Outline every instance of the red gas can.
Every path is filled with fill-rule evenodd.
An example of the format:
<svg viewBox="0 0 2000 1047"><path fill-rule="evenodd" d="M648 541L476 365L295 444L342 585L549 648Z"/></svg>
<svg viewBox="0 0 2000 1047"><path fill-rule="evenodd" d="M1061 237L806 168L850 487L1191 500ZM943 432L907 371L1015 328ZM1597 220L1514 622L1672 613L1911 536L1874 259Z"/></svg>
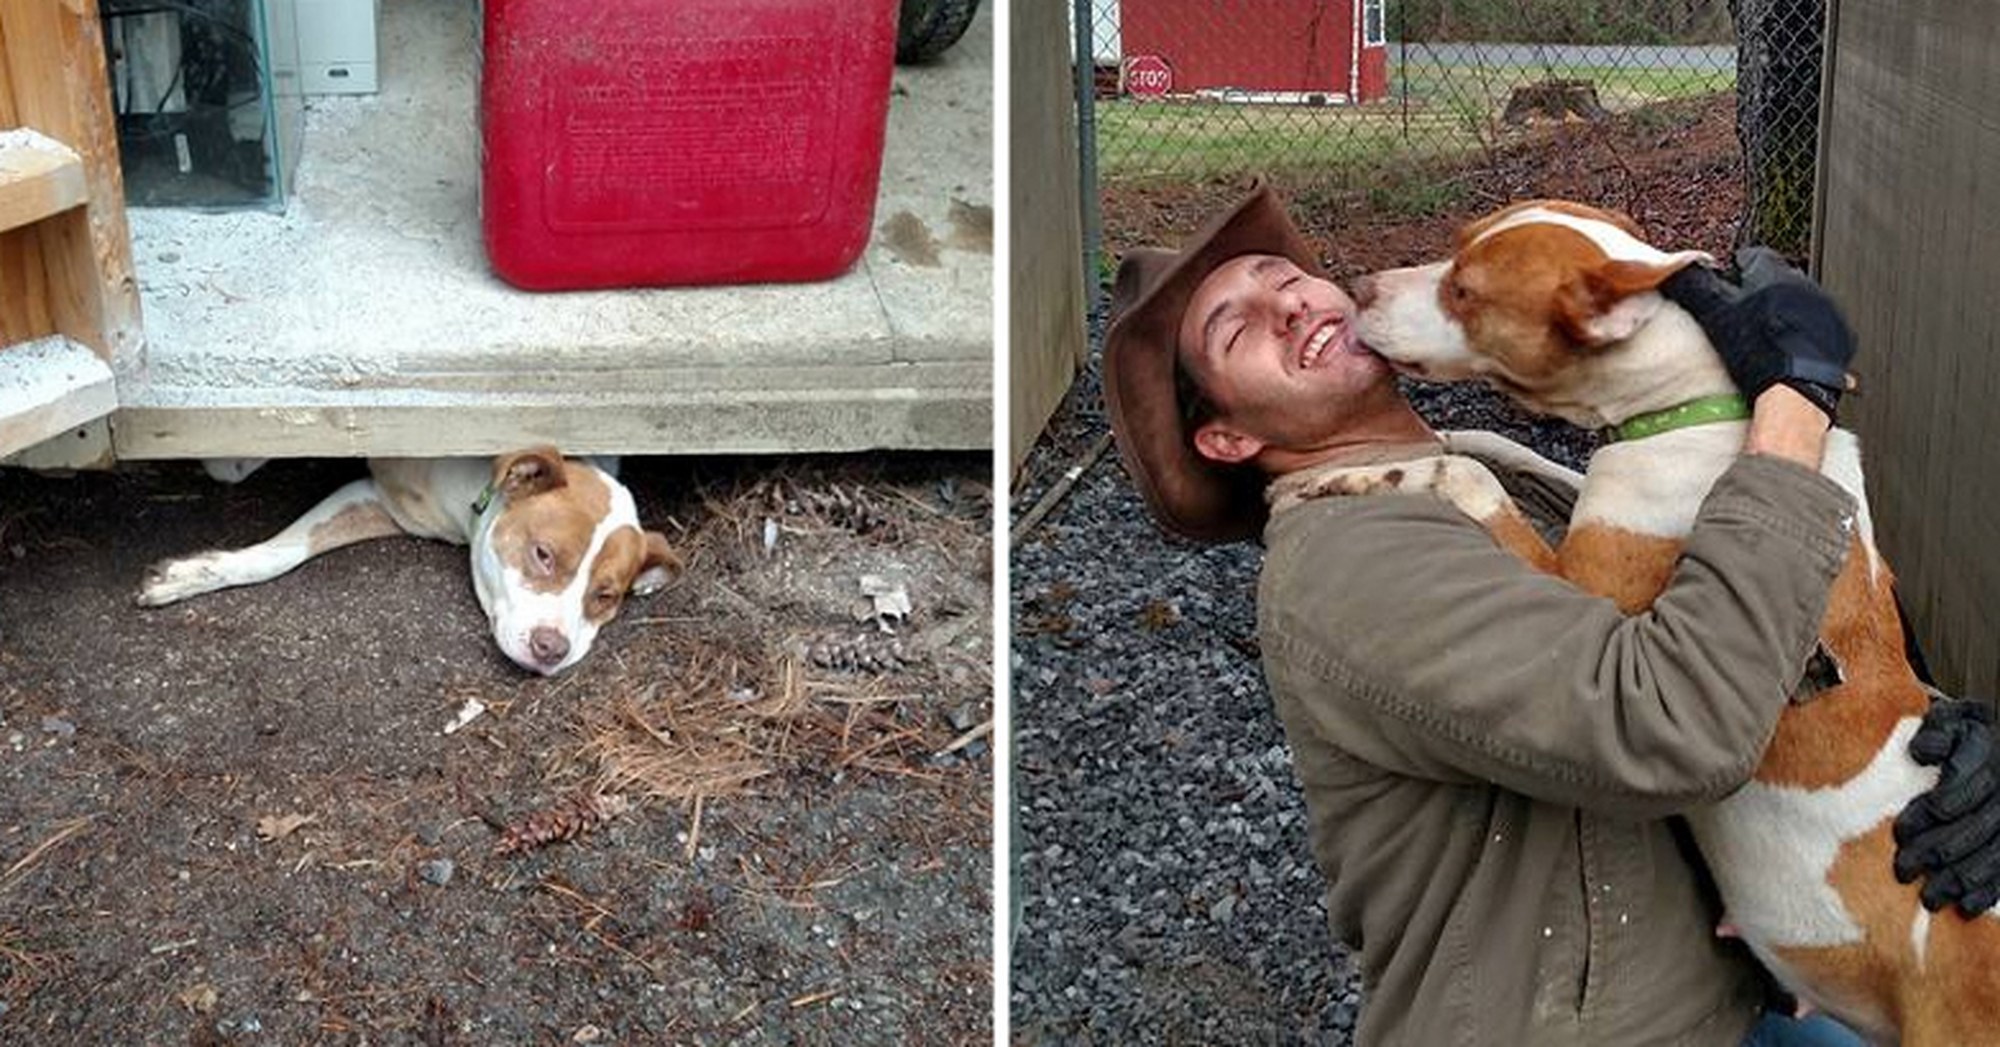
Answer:
<svg viewBox="0 0 2000 1047"><path fill-rule="evenodd" d="M521 287L538 289L822 279L849 267L868 241L879 177L895 42L898 0L485 0L482 86L482 221L489 258L500 276Z"/></svg>

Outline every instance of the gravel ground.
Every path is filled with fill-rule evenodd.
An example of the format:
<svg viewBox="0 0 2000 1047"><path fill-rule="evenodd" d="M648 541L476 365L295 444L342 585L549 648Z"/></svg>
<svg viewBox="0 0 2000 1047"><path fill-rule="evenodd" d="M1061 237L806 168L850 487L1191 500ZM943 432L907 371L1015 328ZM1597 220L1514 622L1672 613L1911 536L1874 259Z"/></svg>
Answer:
<svg viewBox="0 0 2000 1047"><path fill-rule="evenodd" d="M1106 449L1058 506L1012 550L1012 678L1016 753L1016 895L1022 910L1013 948L1012 1023L1020 1043L1349 1043L1363 996L1353 960L1326 930L1321 878L1309 854L1302 800L1262 677L1255 640L1254 596L1261 549L1253 543L1208 549L1169 537L1154 525L1112 450ZM1661 242L1726 252L1740 201L1727 104L1677 109L1678 117L1506 153L1493 166L1459 175L1455 209L1402 218L1369 211L1366 195L1289 194L1306 234L1324 238L1336 277L1440 256L1457 224L1508 199L1546 195L1612 203L1636 215ZM1178 241L1241 189L1215 182L1198 186L1122 189L1106 194L1107 249ZM1531 420L1485 389L1410 386L1411 399L1437 428L1491 428L1578 467L1595 439L1561 424ZM1011 500L1017 521L1066 470L1088 455L1105 431L1095 359L1091 362L1019 474Z"/></svg>

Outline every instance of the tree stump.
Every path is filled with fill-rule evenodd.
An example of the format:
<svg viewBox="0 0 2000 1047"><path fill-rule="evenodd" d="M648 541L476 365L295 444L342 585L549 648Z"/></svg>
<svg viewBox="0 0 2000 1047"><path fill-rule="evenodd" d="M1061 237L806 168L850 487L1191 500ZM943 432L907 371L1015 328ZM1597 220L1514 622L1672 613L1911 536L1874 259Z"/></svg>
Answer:
<svg viewBox="0 0 2000 1047"><path fill-rule="evenodd" d="M1610 115L1600 102L1593 82L1588 80L1549 79L1514 88L1501 118L1505 124L1518 126L1533 117L1564 121L1574 118L1595 123Z"/></svg>

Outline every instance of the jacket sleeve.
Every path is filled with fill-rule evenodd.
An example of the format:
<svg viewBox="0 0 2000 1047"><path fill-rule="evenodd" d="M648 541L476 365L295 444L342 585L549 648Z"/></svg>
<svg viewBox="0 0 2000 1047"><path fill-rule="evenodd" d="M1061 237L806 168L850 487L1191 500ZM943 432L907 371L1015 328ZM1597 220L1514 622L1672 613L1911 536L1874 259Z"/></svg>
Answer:
<svg viewBox="0 0 2000 1047"><path fill-rule="evenodd" d="M1258 602L1267 675L1288 722L1308 727L1322 741L1393 773L1451 782L1490 782L1543 800L1632 817L1657 817L1720 798L1749 778L1813 646L1832 580L1847 552L1854 501L1836 485L1805 469L1766 456L1745 456L1718 480L1702 508L1669 583L1650 611L1632 616L1558 578L1531 571L1454 508L1421 496L1330 499L1297 507L1272 522Z"/></svg>

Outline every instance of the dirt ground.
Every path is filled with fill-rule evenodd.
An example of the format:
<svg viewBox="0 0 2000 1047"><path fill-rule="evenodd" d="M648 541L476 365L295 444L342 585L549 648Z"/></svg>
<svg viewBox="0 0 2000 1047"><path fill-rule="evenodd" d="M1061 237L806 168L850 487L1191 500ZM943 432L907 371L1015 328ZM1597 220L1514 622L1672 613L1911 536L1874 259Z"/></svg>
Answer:
<svg viewBox="0 0 2000 1047"><path fill-rule="evenodd" d="M990 882L991 494L983 455L690 464L651 458L625 463L642 517L690 555L690 569L664 593L630 601L581 666L551 681L528 677L497 653L471 591L463 548L398 538L333 552L274 582L148 612L131 604L142 570L156 558L264 538L362 468L356 462L278 462L229 489L184 462L61 479L0 470L0 1042L53 1044L266 1043L985 1043L991 1038ZM904 587L914 608L891 636L858 618L864 574ZM562 838L495 853L508 825ZM490 710L449 736L442 730L473 697Z"/></svg>
<svg viewBox="0 0 2000 1047"><path fill-rule="evenodd" d="M1601 124L1576 123L1552 128L1455 167L1401 172L1394 184L1334 189L1296 177L1272 178L1290 202L1293 218L1329 261L1331 274L1340 281L1378 269L1433 261L1449 252L1454 231L1470 219L1519 200L1550 196L1620 209L1638 221L1652 242L1677 249L1705 249L1727 258L1743 212L1741 161L1734 125L1734 95L1657 105ZM1248 177L1193 184L1134 184L1106 186L1102 208L1105 249L1116 255L1133 246L1177 243L1241 195Z"/></svg>

